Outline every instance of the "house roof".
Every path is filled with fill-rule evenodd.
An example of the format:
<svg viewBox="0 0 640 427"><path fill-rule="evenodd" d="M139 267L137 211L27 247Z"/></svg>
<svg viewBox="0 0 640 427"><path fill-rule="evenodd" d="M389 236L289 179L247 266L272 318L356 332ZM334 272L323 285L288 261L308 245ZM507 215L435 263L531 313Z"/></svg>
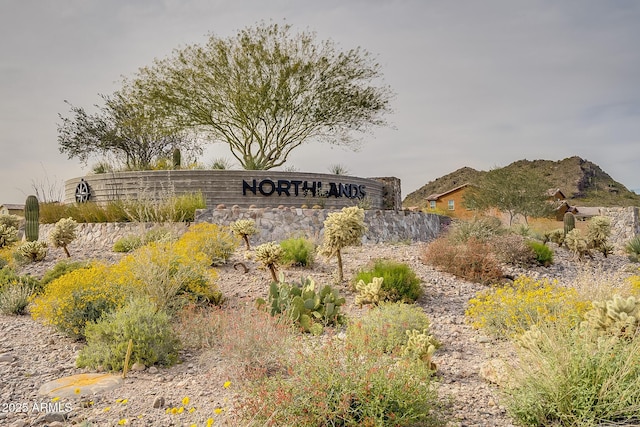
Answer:
<svg viewBox="0 0 640 427"><path fill-rule="evenodd" d="M13 204L7 203L0 205L0 206L5 208L8 210L24 210L24 204Z"/></svg>
<svg viewBox="0 0 640 427"><path fill-rule="evenodd" d="M600 207L582 207L576 206L577 211L576 216L581 217L591 217L600 215Z"/></svg>
<svg viewBox="0 0 640 427"><path fill-rule="evenodd" d="M466 183L451 189L439 194L434 194L427 196L427 201L435 201L446 195L454 192L470 185L469 183Z"/></svg>
<svg viewBox="0 0 640 427"><path fill-rule="evenodd" d="M557 196L563 198L561 199L566 199L566 197L562 191L558 188L552 188L547 191L547 195L551 197L553 197Z"/></svg>

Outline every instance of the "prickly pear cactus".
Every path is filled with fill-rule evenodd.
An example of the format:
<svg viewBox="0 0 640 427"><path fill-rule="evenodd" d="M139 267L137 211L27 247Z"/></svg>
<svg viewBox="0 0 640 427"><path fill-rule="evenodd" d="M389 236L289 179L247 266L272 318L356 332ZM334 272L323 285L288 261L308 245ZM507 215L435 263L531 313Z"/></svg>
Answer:
<svg viewBox="0 0 640 427"><path fill-rule="evenodd" d="M586 313L585 319L580 326L592 328L600 333L620 337L631 337L635 335L640 323L640 301L632 296L625 298L615 294L611 300L593 302L593 309Z"/></svg>
<svg viewBox="0 0 640 427"><path fill-rule="evenodd" d="M575 216L570 212L566 212L564 215L563 219L564 225L564 234L565 236L574 229L575 229Z"/></svg>
<svg viewBox="0 0 640 427"><path fill-rule="evenodd" d="M367 304L377 305L385 299L385 295L382 289L383 277L374 277L371 283L366 283L361 279L355 286L358 293L355 298L355 303L360 306Z"/></svg>
<svg viewBox="0 0 640 427"><path fill-rule="evenodd" d="M35 195L31 195L26 198L25 204L25 236L27 241L37 241L39 237L39 201Z"/></svg>

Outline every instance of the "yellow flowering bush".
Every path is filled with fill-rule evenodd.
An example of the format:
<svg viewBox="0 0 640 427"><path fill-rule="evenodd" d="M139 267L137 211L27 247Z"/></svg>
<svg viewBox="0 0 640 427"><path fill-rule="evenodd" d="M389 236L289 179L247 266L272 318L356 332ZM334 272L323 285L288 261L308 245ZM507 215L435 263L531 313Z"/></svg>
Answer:
<svg viewBox="0 0 640 427"><path fill-rule="evenodd" d="M539 281L521 275L511 286L496 287L479 293L469 301L466 315L471 321L473 326L477 328L484 328L496 335L507 337L521 334L532 326L546 322L564 322L570 326L577 324L591 307L591 303L581 298L575 289L559 286L556 281L543 280Z"/></svg>
<svg viewBox="0 0 640 427"><path fill-rule="evenodd" d="M84 338L85 324L99 319L104 313L123 306L129 291L128 289L109 279L109 267L95 262L90 267L73 271L54 280L47 285L43 293L33 299L33 305L30 310L33 318L54 327L75 338Z"/></svg>
<svg viewBox="0 0 640 427"><path fill-rule="evenodd" d="M221 303L221 295L215 283L217 273L210 266L209 257L204 253L195 251L188 252L174 242L153 242L136 250L131 254L123 258L111 269L111 279L122 286L130 288L150 297L158 308L170 308L181 301L177 296L185 298L192 302L212 302L216 304Z"/></svg>
<svg viewBox="0 0 640 427"><path fill-rule="evenodd" d="M221 265L225 263L235 251L240 243L239 237L233 235L229 228L214 224L204 223L200 223L190 226L188 231L183 234L178 241L176 247L178 251L190 255L196 253L202 253L208 256L209 260L209 265Z"/></svg>
<svg viewBox="0 0 640 427"><path fill-rule="evenodd" d="M634 275L628 278L629 285L630 283L632 290L633 294L640 294L640 275Z"/></svg>

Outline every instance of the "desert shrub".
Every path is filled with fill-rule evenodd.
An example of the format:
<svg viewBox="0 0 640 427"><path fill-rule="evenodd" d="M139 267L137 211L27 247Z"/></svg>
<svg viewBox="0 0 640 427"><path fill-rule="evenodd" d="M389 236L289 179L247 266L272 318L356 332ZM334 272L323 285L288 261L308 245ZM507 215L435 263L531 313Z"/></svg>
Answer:
<svg viewBox="0 0 640 427"><path fill-rule="evenodd" d="M347 326L346 341L348 345L358 349L366 348L370 351L384 353L399 353L408 341L407 331L415 330L420 331L429 329L430 325L429 318L419 306L410 304L385 302L371 309L360 318L351 320Z"/></svg>
<svg viewBox="0 0 640 427"><path fill-rule="evenodd" d="M635 262L640 262L640 235L636 235L627 242L624 248L625 251L628 255L630 261Z"/></svg>
<svg viewBox="0 0 640 427"><path fill-rule="evenodd" d="M312 266L314 261L316 248L315 244L307 238L301 237L296 238L291 238L281 241L280 245L282 249L282 261L283 265L307 267Z"/></svg>
<svg viewBox="0 0 640 427"><path fill-rule="evenodd" d="M17 246L15 253L21 260L25 260L28 262L38 262L44 260L46 257L48 252L47 243L40 241L26 241Z"/></svg>
<svg viewBox="0 0 640 427"><path fill-rule="evenodd" d="M444 271L467 280L486 284L498 281L503 277L503 273L498 262L489 245L485 243L472 239L463 244L452 244L447 238L439 238L430 243L425 249L423 253L422 259L424 263L432 265Z"/></svg>
<svg viewBox="0 0 640 427"><path fill-rule="evenodd" d="M168 229L169 228L157 227L145 232L143 236L135 235L131 235L125 236L117 240L114 244L113 249L115 252L126 253L130 252L152 242L169 242L177 240L177 238L172 230Z"/></svg>
<svg viewBox="0 0 640 427"><path fill-rule="evenodd" d="M234 381L254 380L264 376L284 372L290 361L297 337L289 319L284 316L272 316L266 312L250 306L233 310L214 308L203 309L190 305L179 312L176 331L185 348L212 350L225 358L227 375ZM202 359L206 359L206 350Z"/></svg>
<svg viewBox="0 0 640 427"><path fill-rule="evenodd" d="M128 288L109 279L110 272L108 267L94 262L89 268L74 270L50 282L42 294L36 297L30 310L33 318L53 327L74 338L80 339L84 338L85 327L87 323L97 321L102 315L123 305L127 296Z"/></svg>
<svg viewBox="0 0 640 427"><path fill-rule="evenodd" d="M366 283L371 283L375 277L379 277L383 278L381 289L384 296L384 300L391 301L399 301L411 303L417 300L422 293L422 289L420 285L421 281L410 267L405 264L383 259L377 259L369 269L359 271L356 275L354 281L357 282L362 281Z"/></svg>
<svg viewBox="0 0 640 427"><path fill-rule="evenodd" d="M77 366L95 368L99 366L111 370L119 370L123 369L129 341L133 341L130 363L140 362L147 366L158 365L172 365L177 361L179 342L175 337L171 326L169 314L161 310L157 310L147 298L136 298L129 301L121 308L107 314L95 323L91 322L86 325L85 332L87 344L80 352L76 362Z"/></svg>
<svg viewBox="0 0 640 427"><path fill-rule="evenodd" d="M531 248L535 255L535 259L538 264L544 266L548 266L553 264L553 257L554 255L553 250L543 243L538 241L530 240L526 242L527 246Z"/></svg>
<svg viewBox="0 0 640 427"><path fill-rule="evenodd" d="M14 283L3 286L0 290L0 313L18 315L25 314L30 298L34 291L27 286L18 283L12 284Z"/></svg>
<svg viewBox="0 0 640 427"><path fill-rule="evenodd" d="M125 236L121 238L114 242L113 249L114 252L125 253L131 252L139 247L143 246L143 241L142 237L135 235L128 235L130 236Z"/></svg>
<svg viewBox="0 0 640 427"><path fill-rule="evenodd" d="M302 328L303 331L318 334L322 333L324 326L332 326L344 323L346 317L340 312L340 308L345 302L345 298L341 297L337 290L328 285L326 285L316 292L316 284L311 277L304 278L298 283L289 283L285 281L282 274L280 280L271 283L267 302L259 298L256 304L260 307L265 307L272 316L283 315Z"/></svg>
<svg viewBox="0 0 640 427"><path fill-rule="evenodd" d="M170 201L173 206L173 215L170 221L173 222L193 222L195 219L195 211L199 209L204 209L206 205L204 197L200 192L196 193L193 193L176 196Z"/></svg>
<svg viewBox="0 0 640 427"><path fill-rule="evenodd" d="M49 234L49 240L54 248L62 248L67 256L70 257L68 246L76 237L77 222L70 217L68 218L63 218L56 222L54 227Z"/></svg>
<svg viewBox="0 0 640 427"><path fill-rule="evenodd" d="M571 426L638 425L640 421L640 344L640 335L636 335L631 341L621 340L603 340L595 330L585 330L581 328L568 328L564 325L548 324L540 327L520 350L517 368L510 372L512 382L505 391L504 401L509 413L522 426Z"/></svg>
<svg viewBox="0 0 640 427"><path fill-rule="evenodd" d="M275 375L253 382L247 389L247 397L238 403L237 407L240 418L245 421L250 420L257 425L281 425L307 427L322 426L435 426L444 424L438 417L440 405L432 381L432 372L425 363L418 361L399 363L391 355L370 354L364 348L362 352L351 351L338 341L327 340L311 353L307 351L295 352L295 358L286 375Z"/></svg>
<svg viewBox="0 0 640 427"><path fill-rule="evenodd" d="M502 225L501 221L495 217L490 216L474 218L472 221L455 220L452 224L447 233L447 237L453 242L457 244L464 243L472 239L479 241L486 241L494 236L505 234L507 231Z"/></svg>
<svg viewBox="0 0 640 427"><path fill-rule="evenodd" d="M17 241L17 236L18 232L16 228L10 225L4 224L0 224L0 248L6 247Z"/></svg>
<svg viewBox="0 0 640 427"><path fill-rule="evenodd" d="M122 285L135 290L149 297L158 309L176 309L187 302L218 304L222 302L222 296L215 284L216 272L210 268L210 257L202 252L195 252L184 251L184 247L177 247L177 243L164 243L154 242L142 247L120 260L111 270L111 280Z"/></svg>
<svg viewBox="0 0 640 427"><path fill-rule="evenodd" d="M572 288L559 286L556 282L545 280L537 281L529 277L521 276L511 285L495 287L478 293L475 297L470 300L465 314L471 320L473 327L485 329L493 334L504 337L511 337L522 333L533 325L551 322L559 322L569 327L577 324L587 310L591 307L591 303L579 297L578 293Z"/></svg>
<svg viewBox="0 0 640 427"><path fill-rule="evenodd" d="M527 240L522 236L514 234L504 234L495 236L487 239L487 243L491 251L499 261L505 264L525 267L535 264L535 254L532 248L527 244Z"/></svg>
<svg viewBox="0 0 640 427"><path fill-rule="evenodd" d="M268 242L260 245L255 248L254 255L255 259L262 264L263 267L270 271L273 283L278 281L277 272L279 266L281 265L283 252L281 246L274 242Z"/></svg>
<svg viewBox="0 0 640 427"><path fill-rule="evenodd" d="M255 221L252 219L240 219L230 224L230 228L233 233L241 238L245 242L246 250L250 250L250 244L249 237L259 233L259 231L256 227Z"/></svg>
<svg viewBox="0 0 640 427"><path fill-rule="evenodd" d="M16 273L14 269L8 266L6 266L0 269L0 291L5 286L9 285L18 284L24 286L28 288L35 293L41 292L42 288L42 283L36 278L30 275L20 275Z"/></svg>
<svg viewBox="0 0 640 427"><path fill-rule="evenodd" d="M238 247L239 243L238 238L232 234L230 228L207 223L199 223L191 226L177 241L176 246L177 250L186 254L195 253L203 253L210 259L210 265L220 265L225 264Z"/></svg>
<svg viewBox="0 0 640 427"><path fill-rule="evenodd" d="M81 268L86 268L90 267L90 263L86 261L75 261L61 260L51 269L46 271L40 281L42 286L45 287L49 283L58 278L66 274Z"/></svg>

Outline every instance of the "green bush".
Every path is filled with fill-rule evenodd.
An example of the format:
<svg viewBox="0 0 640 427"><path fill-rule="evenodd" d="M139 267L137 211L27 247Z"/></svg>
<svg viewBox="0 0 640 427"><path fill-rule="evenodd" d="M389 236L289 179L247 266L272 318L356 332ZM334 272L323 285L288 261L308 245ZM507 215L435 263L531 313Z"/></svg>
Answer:
<svg viewBox="0 0 640 427"><path fill-rule="evenodd" d="M251 421L253 425L270 425L308 427L329 426L360 427L365 426L439 426L445 424L439 417L441 407L432 380L433 373L427 364L419 361L399 361L391 356L367 352L366 348L359 352L353 351L340 342L329 340L318 346L311 355L304 351L296 351L294 360L286 375L272 375L251 383L247 390L247 397L237 404L238 414L243 421Z"/></svg>
<svg viewBox="0 0 640 427"><path fill-rule="evenodd" d="M26 309L29 303L29 300L34 291L28 286L21 283L11 283L0 288L0 313L6 314L21 315L26 313Z"/></svg>
<svg viewBox="0 0 640 427"><path fill-rule="evenodd" d="M415 330L422 331L430 327L429 319L422 309L416 305L400 303L391 303L387 302L373 308L358 319L350 321L346 333L346 342L352 347L358 349L367 348L371 351L383 353L397 353L408 341L407 331Z"/></svg>
<svg viewBox="0 0 640 427"><path fill-rule="evenodd" d="M354 284L361 280L367 283L371 283L374 277L382 277L383 281L381 289L384 295L384 299L388 301L401 301L410 303L415 301L422 295L421 281L410 267L405 264L383 259L377 259L370 269L358 271L354 279Z"/></svg>
<svg viewBox="0 0 640 427"><path fill-rule="evenodd" d="M128 235L130 236L125 236L119 239L114 243L113 248L113 252L126 253L131 252L139 247L143 246L143 241L142 237L135 235Z"/></svg>
<svg viewBox="0 0 640 427"><path fill-rule="evenodd" d="M133 341L130 363L142 363L148 367L156 364L165 365L172 365L177 361L179 342L174 336L169 317L164 311L158 311L148 298L138 298L129 301L124 307L106 315L95 323L88 323L85 330L87 345L81 350L76 362L78 367L96 368L101 365L104 369L115 370L123 370L129 339Z"/></svg>
<svg viewBox="0 0 640 427"><path fill-rule="evenodd" d="M625 251L628 255L631 262L640 262L640 235L636 235L636 236L629 240L625 246Z"/></svg>
<svg viewBox="0 0 640 427"><path fill-rule="evenodd" d="M640 335L636 335L631 341L620 339L603 339L595 329L569 328L555 324L548 324L539 329L526 333L529 337L520 352L517 368L510 372L512 381L505 391L505 403L510 414L521 426L604 426L639 425L640 417Z"/></svg>
<svg viewBox="0 0 640 427"><path fill-rule="evenodd" d="M235 251L239 245L239 239L231 233L229 227L220 226L216 224L204 223L198 223L190 226L188 230L177 241L176 246L186 254L193 253L202 253L209 257L211 265L217 266L225 264Z"/></svg>
<svg viewBox="0 0 640 427"><path fill-rule="evenodd" d="M531 240L526 243L534 252L536 261L539 265L546 266L553 264L553 259L554 255L553 250L543 243L535 240Z"/></svg>
<svg viewBox="0 0 640 427"><path fill-rule="evenodd" d="M315 244L308 239L301 237L297 238L291 238L281 241L280 244L283 252L282 257L282 261L283 265L307 267L312 266L314 261L316 248Z"/></svg>
<svg viewBox="0 0 640 427"><path fill-rule="evenodd" d="M66 274L81 268L89 268L91 263L84 261L73 261L61 260L51 269L45 272L40 282L43 287L54 280Z"/></svg>
<svg viewBox="0 0 640 427"><path fill-rule="evenodd" d="M0 269L0 290L7 285L16 284L20 284L26 286L34 292L36 293L42 291L42 283L36 278L30 275L19 275L11 268L7 266Z"/></svg>

